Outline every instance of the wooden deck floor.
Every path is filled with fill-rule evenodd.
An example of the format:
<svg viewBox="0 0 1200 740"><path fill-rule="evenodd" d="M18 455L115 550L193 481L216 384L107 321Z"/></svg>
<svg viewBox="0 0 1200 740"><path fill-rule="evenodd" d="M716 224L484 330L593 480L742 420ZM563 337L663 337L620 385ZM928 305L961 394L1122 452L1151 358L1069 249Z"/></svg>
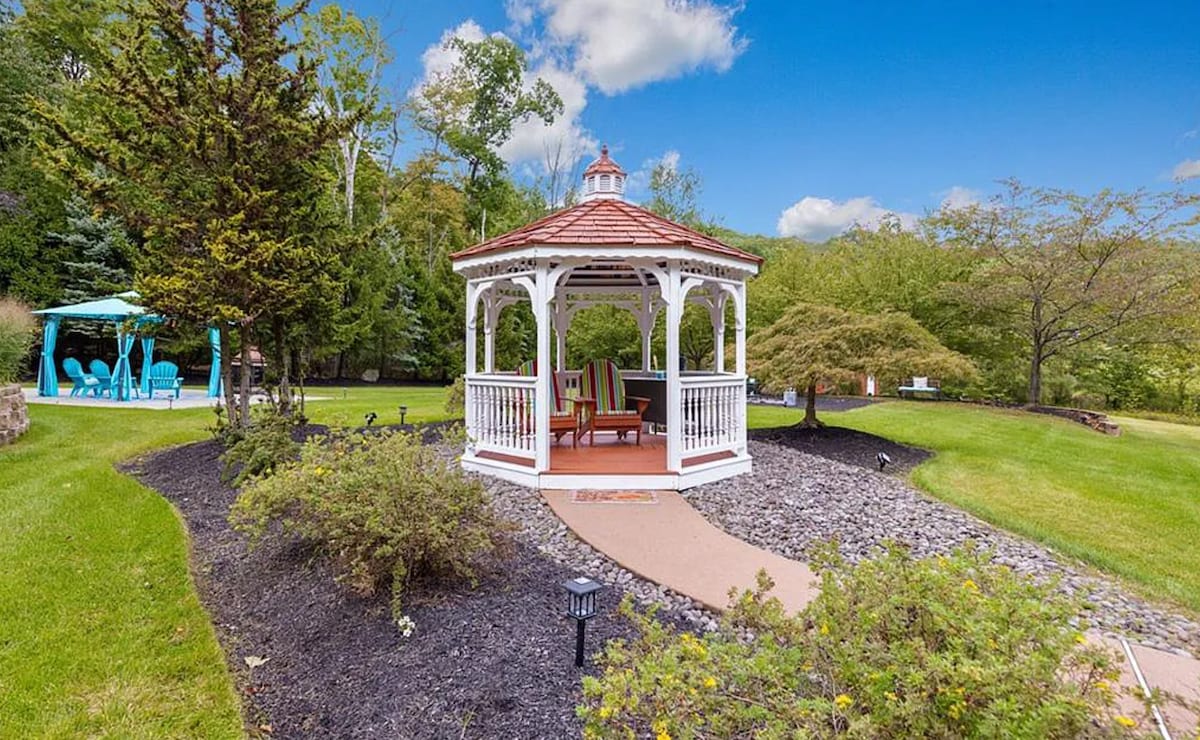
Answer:
<svg viewBox="0 0 1200 740"><path fill-rule="evenodd" d="M562 443L551 443L550 468L548 473L565 474L618 475L657 475L669 473L666 463L666 436L643 433L640 445L635 444L632 433L622 442L613 432L596 433L594 445L589 444L585 438L581 439L578 447L571 447L570 437L564 437ZM527 467L533 467L533 459L492 452L481 452L480 457L497 460ZM696 465L731 457L733 452L717 452L685 458L682 463L686 466Z"/></svg>
<svg viewBox="0 0 1200 740"><path fill-rule="evenodd" d="M594 447L582 438L577 448L572 448L569 437L564 437L562 444L551 445L550 473L629 474L666 474L666 437L661 435L642 434L641 445L634 444L634 434L629 434L625 441L619 441L615 433L596 433Z"/></svg>

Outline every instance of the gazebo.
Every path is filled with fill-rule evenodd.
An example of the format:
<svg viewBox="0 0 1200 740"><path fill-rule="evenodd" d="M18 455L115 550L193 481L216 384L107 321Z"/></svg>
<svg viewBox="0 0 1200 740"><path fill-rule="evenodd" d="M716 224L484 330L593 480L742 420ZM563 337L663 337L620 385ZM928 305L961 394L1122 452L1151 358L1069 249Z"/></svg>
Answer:
<svg viewBox="0 0 1200 740"><path fill-rule="evenodd" d="M750 471L746 437L745 318L747 278L757 273L762 259L623 200L626 173L603 150L584 172L581 203L452 255L454 270L466 277L466 420L468 440L462 466L533 487L607 489L653 488L679 490ZM554 442L550 427L554 376L568 397L578 389L580 371L568 367L566 336L578 310L606 303L631 311L641 334L641 367L619 372L627 394L652 399L643 417L646 433L637 444L631 435L572 445ZM526 377L495 367L495 332L503 307L529 300L537 329L535 374ZM702 371L684 371L680 365L680 326L686 302L701 305L711 319L714 342L712 367ZM665 371L653 371L652 334L659 314L665 315ZM732 369L725 367L726 307L732 304L734 348ZM483 328L482 368L477 334Z"/></svg>
<svg viewBox="0 0 1200 740"><path fill-rule="evenodd" d="M64 319L114 323L116 329L118 360L112 372L114 400L129 401L132 395L133 379L129 358L139 331L145 326L163 323L163 317L149 313L143 307L132 302L139 297L136 292L130 291L102 299L40 310L32 312L44 318L42 351L39 366L37 391L39 396L57 397L59 390L54 353L60 322ZM140 389L141 396L150 395L150 376L155 338L152 334L140 333L143 358ZM216 328L209 328L209 337L213 358L208 387L208 397L217 397L220 392L219 358L220 354L219 334Z"/></svg>

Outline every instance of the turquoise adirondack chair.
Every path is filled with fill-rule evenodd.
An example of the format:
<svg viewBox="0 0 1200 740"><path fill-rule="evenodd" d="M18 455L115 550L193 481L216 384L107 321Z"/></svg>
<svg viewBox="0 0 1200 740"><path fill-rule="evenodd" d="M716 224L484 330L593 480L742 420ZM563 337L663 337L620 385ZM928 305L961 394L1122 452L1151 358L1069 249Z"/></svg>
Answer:
<svg viewBox="0 0 1200 740"><path fill-rule="evenodd" d="M112 377L110 369L104 361L99 359L93 359L89 364L90 374L98 381L99 385L95 392L97 396L101 396L105 394L112 395Z"/></svg>
<svg viewBox="0 0 1200 740"><path fill-rule="evenodd" d="M158 361L151 366L149 376L150 396L152 400L155 390L173 391L176 399L180 397L182 385L182 379L179 375L177 364L167 361Z"/></svg>
<svg viewBox="0 0 1200 740"><path fill-rule="evenodd" d="M74 384L69 396L73 397L82 395L86 396L90 391L98 395L100 391L100 381L93 375L84 372L81 364L77 359L68 357L63 360L62 366L64 371Z"/></svg>

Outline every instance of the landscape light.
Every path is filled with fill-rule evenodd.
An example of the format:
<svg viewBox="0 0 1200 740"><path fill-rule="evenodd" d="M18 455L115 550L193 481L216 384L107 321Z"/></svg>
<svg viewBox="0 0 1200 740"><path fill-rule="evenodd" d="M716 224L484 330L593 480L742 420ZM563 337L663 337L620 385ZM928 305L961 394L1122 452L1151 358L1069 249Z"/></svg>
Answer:
<svg viewBox="0 0 1200 740"><path fill-rule="evenodd" d="M597 615L597 592L602 588L602 584L582 576L562 583L569 596L567 616L575 619L577 625L575 666L583 667L584 657L585 629L586 621Z"/></svg>
<svg viewBox="0 0 1200 740"><path fill-rule="evenodd" d="M371 428L371 426L377 418L377 414L374 412L368 412L365 416L366 426Z"/></svg>
<svg viewBox="0 0 1200 740"><path fill-rule="evenodd" d="M880 471L883 471L887 465L892 463L890 456L885 452L882 451L877 454L876 458Z"/></svg>
<svg viewBox="0 0 1200 740"><path fill-rule="evenodd" d="M401 425L405 425L405 419L408 409L407 405L400 405L399 410Z"/></svg>

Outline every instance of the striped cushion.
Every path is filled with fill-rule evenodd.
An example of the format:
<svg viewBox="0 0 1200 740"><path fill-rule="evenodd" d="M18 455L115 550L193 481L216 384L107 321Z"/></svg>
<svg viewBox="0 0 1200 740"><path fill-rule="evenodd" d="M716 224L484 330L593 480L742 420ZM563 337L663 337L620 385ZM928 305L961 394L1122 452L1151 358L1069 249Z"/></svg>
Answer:
<svg viewBox="0 0 1200 740"><path fill-rule="evenodd" d="M551 371L551 378L552 394L554 403L554 407L552 411L552 416L571 416L570 410L566 409L557 373ZM537 360L530 360L519 365L516 371L518 375L532 377L537 375Z"/></svg>
<svg viewBox="0 0 1200 740"><path fill-rule="evenodd" d="M581 378L581 395L597 400L597 413L601 414L626 413L623 382L616 364L610 360L597 360L589 363L584 367Z"/></svg>

